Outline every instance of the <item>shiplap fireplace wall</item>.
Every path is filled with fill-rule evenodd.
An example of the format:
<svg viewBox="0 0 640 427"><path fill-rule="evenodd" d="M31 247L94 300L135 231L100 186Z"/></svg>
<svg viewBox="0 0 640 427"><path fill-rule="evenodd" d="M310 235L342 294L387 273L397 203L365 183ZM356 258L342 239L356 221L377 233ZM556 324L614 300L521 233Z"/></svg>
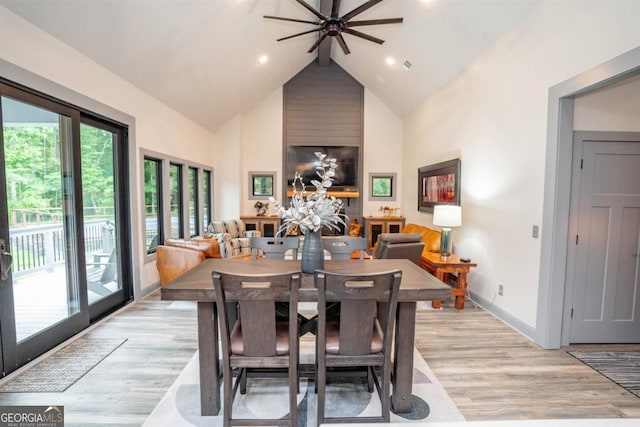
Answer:
<svg viewBox="0 0 640 427"><path fill-rule="evenodd" d="M358 189L361 197L344 199L345 212L350 219L354 218L361 219L363 206L362 197L364 186L363 177L364 87L336 63L332 61L326 66L319 65L316 59L283 86L283 171L287 171L287 147L292 146L354 146L359 148L358 171ZM287 195L287 177L283 177L283 195Z"/></svg>

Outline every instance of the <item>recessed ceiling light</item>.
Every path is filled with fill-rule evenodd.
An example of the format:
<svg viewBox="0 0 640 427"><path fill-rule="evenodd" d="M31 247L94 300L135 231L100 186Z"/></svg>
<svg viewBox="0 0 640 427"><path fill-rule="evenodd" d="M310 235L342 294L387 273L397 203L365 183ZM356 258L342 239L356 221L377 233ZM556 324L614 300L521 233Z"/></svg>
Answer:
<svg viewBox="0 0 640 427"><path fill-rule="evenodd" d="M261 64L263 64L267 62L268 60L268 56L266 55L262 55L258 58L258 62Z"/></svg>
<svg viewBox="0 0 640 427"><path fill-rule="evenodd" d="M429 4L432 3L432 0L423 0L421 1L425 4Z"/></svg>
<svg viewBox="0 0 640 427"><path fill-rule="evenodd" d="M385 60L386 63L390 66L394 65L395 63L395 59L392 57L387 57Z"/></svg>

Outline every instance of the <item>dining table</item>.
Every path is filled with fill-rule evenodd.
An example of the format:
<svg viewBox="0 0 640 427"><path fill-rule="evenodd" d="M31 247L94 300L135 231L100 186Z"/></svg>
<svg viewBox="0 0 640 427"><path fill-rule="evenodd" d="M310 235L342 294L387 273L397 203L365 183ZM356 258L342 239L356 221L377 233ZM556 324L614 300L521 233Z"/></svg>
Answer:
<svg viewBox="0 0 640 427"><path fill-rule="evenodd" d="M301 271L299 260L261 259L208 259L161 288L161 299L175 301L197 301L197 315L201 416L218 415L221 407L220 400L221 375L218 342L218 330L215 292L213 287L212 272L242 275L265 274L282 274ZM418 301L447 300L451 298L451 290L446 284L407 259L371 259L369 260L325 260L324 271L342 274L362 275L395 270L402 270L402 275L396 319L392 374L393 391L391 399L393 413L406 413L412 410L412 391L416 309ZM314 275L303 273L299 293L299 302L317 302L318 292L314 282Z"/></svg>

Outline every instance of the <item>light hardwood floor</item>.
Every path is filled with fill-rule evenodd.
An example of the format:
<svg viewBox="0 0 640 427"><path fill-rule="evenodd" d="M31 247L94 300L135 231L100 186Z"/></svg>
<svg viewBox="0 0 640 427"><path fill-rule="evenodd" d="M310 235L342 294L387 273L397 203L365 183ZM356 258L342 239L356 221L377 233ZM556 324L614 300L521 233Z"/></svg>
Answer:
<svg viewBox="0 0 640 427"><path fill-rule="evenodd" d="M640 417L640 399L627 392L567 354L565 349L555 351L543 350L484 311L467 304L465 310L455 310L448 305L442 310L418 311L416 346L467 420ZM127 338L125 343L64 393L0 393L0 405L18 404L65 405L66 426L96 426L103 425L140 426L151 412L197 349L196 319L195 304L160 301L157 291L141 302L131 305L90 330L85 336L97 338ZM621 347L640 350L640 345Z"/></svg>
<svg viewBox="0 0 640 427"><path fill-rule="evenodd" d="M532 419L567 418L640 418L640 399L567 354L568 350L603 349L621 349L640 351L640 345L580 345L554 350L544 350L480 308L476 309L469 302L462 311L448 307L441 311L419 311L417 317L417 333L416 346L467 420Z"/></svg>

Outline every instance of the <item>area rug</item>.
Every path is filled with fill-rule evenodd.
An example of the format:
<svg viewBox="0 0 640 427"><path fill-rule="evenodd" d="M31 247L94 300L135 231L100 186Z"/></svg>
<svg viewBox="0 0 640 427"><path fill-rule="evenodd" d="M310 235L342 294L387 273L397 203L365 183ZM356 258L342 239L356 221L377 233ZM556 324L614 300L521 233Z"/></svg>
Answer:
<svg viewBox="0 0 640 427"><path fill-rule="evenodd" d="M126 341L121 339L100 339L80 338L30 367L0 387L0 392L9 392L13 393L22 392L63 392L83 376Z"/></svg>
<svg viewBox="0 0 640 427"><path fill-rule="evenodd" d="M570 351L568 353L593 369L638 397L640 397L640 352L634 351L591 351L587 352L577 351Z"/></svg>
<svg viewBox="0 0 640 427"><path fill-rule="evenodd" d="M199 368L197 351L146 421L144 425L149 427L176 426L223 426L222 416L200 416L199 381ZM414 349L413 412L401 416L391 413L391 423L415 422L464 421L464 418L419 353ZM282 418L288 416L289 408L288 403L287 378L266 379L250 378L245 396L238 394L234 402L233 411L234 417L257 418ZM366 384L357 380L348 384L327 384L326 415L374 416L380 413L380 403L376 391L370 394L366 389ZM316 397L313 380L301 379L298 397L298 423L299 427L316 426ZM301 362L308 363L304 358L304 349L301 348Z"/></svg>

